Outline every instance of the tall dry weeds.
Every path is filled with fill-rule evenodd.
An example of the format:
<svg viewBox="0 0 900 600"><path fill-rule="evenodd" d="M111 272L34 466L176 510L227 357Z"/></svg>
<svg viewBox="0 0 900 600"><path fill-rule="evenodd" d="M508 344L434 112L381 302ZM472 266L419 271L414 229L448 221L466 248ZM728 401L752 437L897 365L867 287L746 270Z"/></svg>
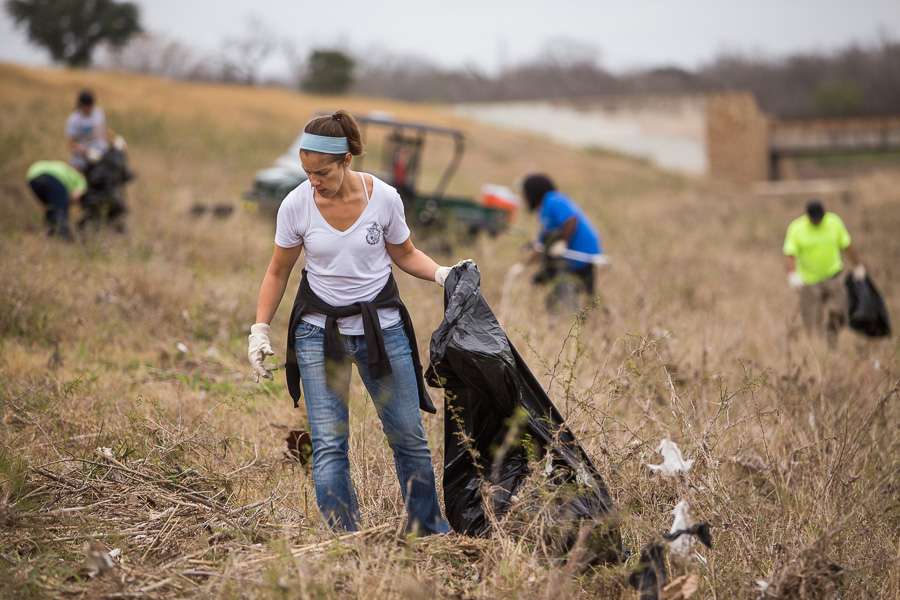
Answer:
<svg viewBox="0 0 900 600"><path fill-rule="evenodd" d="M124 74L38 71L0 66L0 371L0 595L7 597L134 597L633 598L625 582L642 544L670 526L673 505L686 498L696 519L711 523L714 549L698 549L704 560L672 568L701 574L700 598L897 598L900 507L898 352L896 338L871 341L843 331L836 350L804 335L781 269L780 247L786 224L801 211L805 198L775 199L658 172L620 157L549 147L546 142L455 122L439 109L360 99L309 98L281 91L182 84ZM287 430L304 424L303 412L292 409L282 380L257 387L247 375L245 340L272 241L272 220L243 211L239 198L257 170L279 154L313 111L340 104L353 110L377 109L465 129L470 143L453 193L474 196L482 183L509 184L526 169L545 169L594 216L614 264L598 274L599 301L582 316L546 312L543 291L508 273L535 227L527 213L507 235L477 239L438 260L476 259L483 274L483 294L601 472L613 495L627 552L625 563L578 574L550 559L539 537L515 536L501 528L489 539L402 537L404 514L390 453L360 382L353 386L351 457L366 532L343 538L321 530L308 468L283 459ZM129 234L103 233L68 247L42 237L40 212L22 177L29 163L40 158L63 158L62 124L78 88L93 85L113 127L125 135L137 177L129 189ZM842 215L893 316L900 314L900 287L894 267L900 257L900 189L896 175L873 173L854 180L850 199L826 198L826 207ZM424 349L441 316L440 289L401 274L398 279ZM648 471L663 437L674 439L695 465L686 475L666 478ZM85 563L85 541L122 552L109 571L93 578ZM424 420L438 472L443 459L442 417ZM192 215L192 206L226 203L238 208L229 219ZM288 314L284 306L273 324L274 345L282 353Z"/></svg>

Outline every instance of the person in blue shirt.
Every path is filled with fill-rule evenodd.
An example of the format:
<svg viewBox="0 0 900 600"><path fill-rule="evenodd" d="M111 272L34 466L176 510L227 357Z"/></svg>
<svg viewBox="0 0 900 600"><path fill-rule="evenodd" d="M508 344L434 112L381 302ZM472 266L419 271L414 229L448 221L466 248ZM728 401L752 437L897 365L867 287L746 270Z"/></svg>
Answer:
<svg viewBox="0 0 900 600"><path fill-rule="evenodd" d="M602 255L602 245L599 233L587 215L567 196L557 190L555 185L545 174L533 174L525 178L522 185L523 194L531 212L537 212L540 230L538 236L538 248L544 248L539 253L542 259L542 267L535 276L535 283L555 282L558 289L562 280L576 281L588 296L594 298L594 268L590 258Z"/></svg>

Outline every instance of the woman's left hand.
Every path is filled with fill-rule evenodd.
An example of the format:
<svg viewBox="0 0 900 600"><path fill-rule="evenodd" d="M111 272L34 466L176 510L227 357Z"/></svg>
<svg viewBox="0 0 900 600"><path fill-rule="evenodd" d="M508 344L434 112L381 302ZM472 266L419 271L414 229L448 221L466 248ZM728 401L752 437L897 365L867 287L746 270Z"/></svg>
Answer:
<svg viewBox="0 0 900 600"><path fill-rule="evenodd" d="M442 266L437 269L435 276L435 282L442 287L444 287L444 283L452 268L450 267Z"/></svg>
<svg viewBox="0 0 900 600"><path fill-rule="evenodd" d="M438 268L435 274L435 282L439 284L443 288L446 278L452 269L456 267L460 266L466 263L470 263L475 264L472 259L465 259L460 261L452 267L445 267L443 266Z"/></svg>

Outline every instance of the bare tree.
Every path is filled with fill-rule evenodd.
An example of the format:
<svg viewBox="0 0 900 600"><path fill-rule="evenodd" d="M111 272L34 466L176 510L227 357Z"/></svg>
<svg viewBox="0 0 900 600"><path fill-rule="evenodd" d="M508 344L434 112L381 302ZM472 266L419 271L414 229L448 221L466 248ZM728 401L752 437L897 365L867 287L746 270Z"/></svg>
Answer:
<svg viewBox="0 0 900 600"><path fill-rule="evenodd" d="M396 55L377 48L352 53L345 42L337 47L355 62L352 91L359 94L400 99L415 102L464 102L601 96L611 94L666 94L701 93L716 90L741 90L753 93L764 112L785 118L900 114L900 42L885 36L871 45L853 45L829 52L801 53L779 58L749 53L723 53L702 67L692 71L670 65L613 75L601 67L599 50L589 44L558 39L544 46L533 59L507 68L495 76L486 75L477 68L443 69L419 56ZM298 89L310 74L309 58L312 47L296 50L292 41L275 39L260 21L251 19L243 36L226 39L224 60L213 60L182 45L151 34L138 36L120 50L107 46L98 62L103 66L157 74L180 79L219 80L258 84L262 67L275 51L283 52L289 66L289 85Z"/></svg>
<svg viewBox="0 0 900 600"><path fill-rule="evenodd" d="M764 112L788 118L799 118L827 116L831 109L831 102L823 102L823 94L827 97L829 90L840 90L842 94L858 95L858 99L845 103L840 112L845 116L886 115L900 113L900 71L896 67L900 58L900 42L882 39L879 43L870 47L854 45L828 53L799 53L777 61L732 54L720 57L699 72L707 87L715 89L728 88L752 91Z"/></svg>
<svg viewBox="0 0 900 600"><path fill-rule="evenodd" d="M288 73L289 85L294 89L300 89L302 82L306 77L308 72L308 64L307 59L310 51L299 50L292 40L288 39L281 42L280 49L288 64Z"/></svg>
<svg viewBox="0 0 900 600"><path fill-rule="evenodd" d="M278 48L279 43L262 21L255 17L249 17L246 28L242 35L229 37L224 40L222 47L222 76L227 81L233 81L249 85L254 85L259 81L261 69L272 54Z"/></svg>
<svg viewBox="0 0 900 600"><path fill-rule="evenodd" d="M122 70L158 75L175 79L190 80L212 80L217 76L211 60L182 44L151 33L144 33L135 37L127 44L120 48L104 45L96 60L98 66Z"/></svg>

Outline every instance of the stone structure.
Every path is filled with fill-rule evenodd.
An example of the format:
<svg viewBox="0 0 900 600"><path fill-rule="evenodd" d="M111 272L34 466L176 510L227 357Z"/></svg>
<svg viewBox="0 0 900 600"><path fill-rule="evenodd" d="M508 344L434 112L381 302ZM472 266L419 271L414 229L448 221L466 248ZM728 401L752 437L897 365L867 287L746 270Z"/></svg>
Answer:
<svg viewBox="0 0 900 600"><path fill-rule="evenodd" d="M708 160L708 175L714 178L726 180L742 184L769 179L769 160L768 156L769 132L768 119L761 113L753 96L748 93L724 93L708 95L705 99L705 149Z"/></svg>

